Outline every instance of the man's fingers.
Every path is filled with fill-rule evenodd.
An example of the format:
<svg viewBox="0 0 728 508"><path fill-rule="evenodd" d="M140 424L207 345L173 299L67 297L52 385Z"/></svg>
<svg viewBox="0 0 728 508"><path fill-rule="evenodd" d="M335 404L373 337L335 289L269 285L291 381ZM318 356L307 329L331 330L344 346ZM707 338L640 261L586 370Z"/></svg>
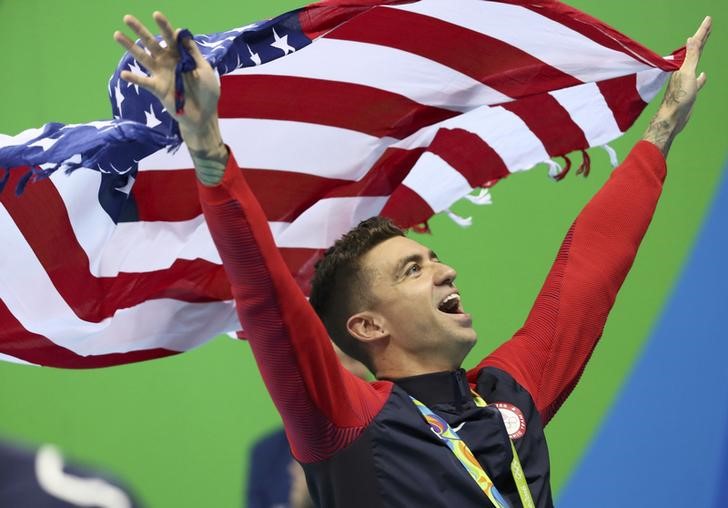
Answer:
<svg viewBox="0 0 728 508"><path fill-rule="evenodd" d="M152 57L142 48L136 44L124 34L117 30L114 34L114 39L130 53L136 60L149 69L154 68Z"/></svg>
<svg viewBox="0 0 728 508"><path fill-rule="evenodd" d="M197 44L192 38L188 38L183 41L185 48L189 51L199 69L209 64L207 62L201 53Z"/></svg>
<svg viewBox="0 0 728 508"><path fill-rule="evenodd" d="M694 75L705 44L711 32L712 20L708 15L703 21L694 35L687 40L687 50L683 68L692 75Z"/></svg>
<svg viewBox="0 0 728 508"><path fill-rule="evenodd" d="M687 38L686 49L686 55L681 70L684 70L692 75L695 73L699 59L700 55L699 47L694 37Z"/></svg>
<svg viewBox="0 0 728 508"><path fill-rule="evenodd" d="M702 89L705 84L707 80L707 75L703 72L698 76L697 81L697 89L698 91Z"/></svg>
<svg viewBox="0 0 728 508"><path fill-rule="evenodd" d="M701 51L710 34L712 26L712 20L710 16L706 16L700 26L696 32L693 37L698 41Z"/></svg>
<svg viewBox="0 0 728 508"><path fill-rule="evenodd" d="M154 11L153 17L160 29L161 34L167 45L167 47L173 50L176 50L176 42L175 31L170 23L164 15L164 14L158 11Z"/></svg>
<svg viewBox="0 0 728 508"><path fill-rule="evenodd" d="M159 54L162 50L158 42L144 24L143 24L133 16L127 14L122 21L137 34L146 48L154 55Z"/></svg>
<svg viewBox="0 0 728 508"><path fill-rule="evenodd" d="M129 71L122 71L120 75L121 79L130 83L138 85L156 94L154 86L154 82L152 78L135 74Z"/></svg>

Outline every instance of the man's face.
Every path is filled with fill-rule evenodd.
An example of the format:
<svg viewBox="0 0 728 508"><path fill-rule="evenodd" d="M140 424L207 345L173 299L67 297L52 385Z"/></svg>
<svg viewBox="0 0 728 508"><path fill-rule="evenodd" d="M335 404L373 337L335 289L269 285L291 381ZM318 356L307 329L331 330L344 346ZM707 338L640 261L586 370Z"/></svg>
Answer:
<svg viewBox="0 0 728 508"><path fill-rule="evenodd" d="M422 358L434 356L453 361L453 367L458 367L477 339L472 324L471 316L464 312L454 281L456 273L452 268L440 262L430 249L406 237L395 237L382 242L367 253L361 261L372 299L371 310L380 316L391 341L396 342L397 347L409 354Z"/></svg>

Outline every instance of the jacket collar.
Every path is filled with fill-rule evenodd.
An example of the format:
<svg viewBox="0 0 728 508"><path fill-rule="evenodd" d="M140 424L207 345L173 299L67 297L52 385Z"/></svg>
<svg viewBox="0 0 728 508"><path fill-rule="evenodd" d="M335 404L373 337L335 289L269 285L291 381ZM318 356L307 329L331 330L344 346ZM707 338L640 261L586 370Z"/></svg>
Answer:
<svg viewBox="0 0 728 508"><path fill-rule="evenodd" d="M451 404L459 407L466 402L473 401L466 375L463 369L458 370L432 373L395 379L390 379L410 395L428 406L440 404Z"/></svg>

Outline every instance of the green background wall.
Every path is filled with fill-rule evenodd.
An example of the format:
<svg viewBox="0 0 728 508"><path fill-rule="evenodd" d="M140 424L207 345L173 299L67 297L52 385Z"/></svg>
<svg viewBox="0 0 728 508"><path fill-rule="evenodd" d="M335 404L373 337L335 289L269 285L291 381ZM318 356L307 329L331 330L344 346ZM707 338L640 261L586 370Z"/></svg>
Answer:
<svg viewBox="0 0 728 508"><path fill-rule="evenodd" d="M249 446L258 436L280 424L245 343L221 337L192 352L164 360L94 371L65 371L0 363L0 435L30 443L55 442L74 459L114 470L134 487L149 507L240 507ZM727 3L716 0L677 1L575 0L570 4L602 19L664 55L683 44L705 14L713 14L715 29L701 66L710 76L687 131L676 141L669 159L670 174L661 204L634 269L624 287L601 342L578 388L548 428L555 491L565 482L621 385L664 303L696 233L728 153L728 90L725 52L728 48ZM154 9L165 11L174 23L199 32L217 31L267 17L301 5L289 0L244 3L221 0L96 1L0 0L0 133L10 134L51 121L74 123L110 117L105 83L122 53L110 37L127 11L147 20ZM459 282L468 310L473 313L481 341L466 363L472 365L518 328L525 317L565 231L580 208L609 175L607 154L594 150L592 175L588 180L572 177L557 185L547 179L545 167L511 177L494 188L494 206L479 208L464 203L454 210L474 217L475 225L463 230L441 216L431 221L433 236L420 238L459 270ZM654 104L626 136L613 144L622 159L641 134Z"/></svg>

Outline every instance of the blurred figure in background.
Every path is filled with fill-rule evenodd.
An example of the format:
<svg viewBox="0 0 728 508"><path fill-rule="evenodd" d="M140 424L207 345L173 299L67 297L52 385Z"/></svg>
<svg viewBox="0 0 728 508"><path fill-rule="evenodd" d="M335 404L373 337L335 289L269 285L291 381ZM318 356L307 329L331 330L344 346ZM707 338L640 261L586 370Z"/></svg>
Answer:
<svg viewBox="0 0 728 508"><path fill-rule="evenodd" d="M71 464L66 464L60 452L55 446L47 444L35 450L0 440L0 507L25 508L59 508L84 507L111 508L141 508L141 504L135 499L128 488L104 472Z"/></svg>
<svg viewBox="0 0 728 508"><path fill-rule="evenodd" d="M246 501L244 505L248 508L310 508L314 506L309 494L303 470L299 463L293 459L284 430L282 428L263 437L254 444L249 457L249 468ZM346 369L360 378L366 380L370 377L368 369L361 363L342 352L336 345L332 343L341 363Z"/></svg>

